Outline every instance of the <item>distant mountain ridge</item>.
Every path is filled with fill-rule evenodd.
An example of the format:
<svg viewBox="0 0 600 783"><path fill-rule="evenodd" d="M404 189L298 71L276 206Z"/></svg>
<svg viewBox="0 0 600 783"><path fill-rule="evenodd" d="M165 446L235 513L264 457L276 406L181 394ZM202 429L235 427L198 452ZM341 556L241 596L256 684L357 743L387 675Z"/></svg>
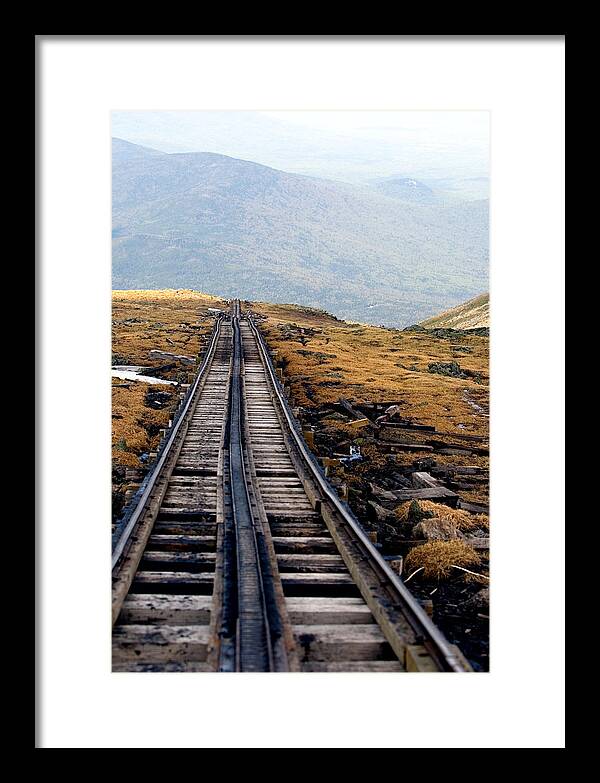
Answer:
<svg viewBox="0 0 600 783"><path fill-rule="evenodd" d="M225 296L277 302L295 302L328 310L343 318L400 327L475 294L487 285L488 247L488 200L463 202L450 206L409 203L357 186L289 173L258 164L209 152L168 154L113 138L113 288L194 288Z"/></svg>
<svg viewBox="0 0 600 783"><path fill-rule="evenodd" d="M420 325L426 328L447 328L460 329L489 328L489 293L485 293L466 302L442 313L432 318L422 321Z"/></svg>
<svg viewBox="0 0 600 783"><path fill-rule="evenodd" d="M390 197L413 203L426 204L433 204L440 201L433 190L425 184L412 178L387 178L389 179L380 180L373 184L374 189L383 194Z"/></svg>

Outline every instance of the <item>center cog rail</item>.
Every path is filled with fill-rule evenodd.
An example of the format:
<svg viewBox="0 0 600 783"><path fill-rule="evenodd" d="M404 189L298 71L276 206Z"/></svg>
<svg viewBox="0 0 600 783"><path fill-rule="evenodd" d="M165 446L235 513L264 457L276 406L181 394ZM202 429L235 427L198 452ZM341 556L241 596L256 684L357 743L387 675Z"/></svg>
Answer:
<svg viewBox="0 0 600 783"><path fill-rule="evenodd" d="M264 672L288 669L281 649L276 651L281 633L281 621L273 595L271 567L264 550L263 534L251 505L248 470L246 463L243 431L244 399L242 363L242 346L239 322L239 303L235 302L233 312L233 358L227 431L228 491L230 501L226 506L225 523L225 567L230 579L235 583L238 591L229 590L224 593L223 622L221 642L220 671Z"/></svg>

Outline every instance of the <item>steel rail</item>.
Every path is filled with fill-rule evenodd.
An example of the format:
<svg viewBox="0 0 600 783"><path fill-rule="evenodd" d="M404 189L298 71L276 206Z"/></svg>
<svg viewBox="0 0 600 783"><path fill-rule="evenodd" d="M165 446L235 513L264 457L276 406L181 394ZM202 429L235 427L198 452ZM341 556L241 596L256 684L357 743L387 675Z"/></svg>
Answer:
<svg viewBox="0 0 600 783"><path fill-rule="evenodd" d="M451 648L445 638L414 597L388 565L361 528L360 524L350 509L342 503L330 485L298 430L287 400L275 373L270 355L264 339L252 319L248 318L250 326L256 338L259 349L291 434L299 451L318 486L359 540L368 553L372 561L383 573L400 598L400 604L410 624L440 668L447 671L460 672L466 671L460 659Z"/></svg>
<svg viewBox="0 0 600 783"><path fill-rule="evenodd" d="M217 342L220 335L222 315L217 320L213 328L212 338L199 371L193 384L189 391L187 399L179 413L178 417L172 428L171 433L158 459L155 463L149 476L144 490L126 525L113 543L112 556L112 570L114 571L121 559L126 549L127 545L136 526L145 510L155 485L161 473L167 459L172 449L178 433L190 410L199 385L204 376L209 365L212 360Z"/></svg>

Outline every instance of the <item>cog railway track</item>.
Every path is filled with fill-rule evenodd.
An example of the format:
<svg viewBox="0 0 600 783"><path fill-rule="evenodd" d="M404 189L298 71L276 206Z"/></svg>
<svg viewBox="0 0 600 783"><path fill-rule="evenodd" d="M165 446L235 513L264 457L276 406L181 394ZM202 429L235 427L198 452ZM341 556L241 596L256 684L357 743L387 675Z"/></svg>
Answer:
<svg viewBox="0 0 600 783"><path fill-rule="evenodd" d="M218 319L201 369L171 433L137 499L113 534L113 671L340 672L471 671L470 666L456 647L448 643L412 595L372 545L348 507L338 498L302 437L273 368L265 342L253 321L242 313L239 301L233 300L230 315Z"/></svg>

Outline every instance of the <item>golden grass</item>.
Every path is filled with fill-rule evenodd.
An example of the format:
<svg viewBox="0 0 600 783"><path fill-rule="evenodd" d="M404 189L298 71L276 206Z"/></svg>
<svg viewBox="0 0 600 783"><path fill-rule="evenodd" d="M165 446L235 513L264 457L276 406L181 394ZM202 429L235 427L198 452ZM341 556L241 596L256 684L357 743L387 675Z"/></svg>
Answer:
<svg viewBox="0 0 600 783"><path fill-rule="evenodd" d="M445 580L456 570L451 566L458 566L464 568L471 568L481 563L481 558L474 549L465 542L460 540L451 540L449 541L432 541L412 549L406 557L404 564L405 571L409 576L418 569L423 569L419 576L428 580Z"/></svg>
<svg viewBox="0 0 600 783"><path fill-rule="evenodd" d="M489 293L485 293L438 315L420 323L427 328L444 328L467 329L485 327L489 327L490 314L489 311Z"/></svg>
<svg viewBox="0 0 600 783"><path fill-rule="evenodd" d="M419 423L434 426L440 431L482 435L487 436L488 421L468 403L468 399L488 411L488 338L475 335L460 335L447 340L422 332L410 332L338 321L329 315L295 306L251 303L251 309L267 318L262 324L270 348L277 353L277 361L283 360L295 403L306 408L337 401L341 395L358 402L382 399L400 401L402 415ZM428 372L429 363L457 361L462 369L481 374L482 384L470 379L458 379ZM470 352L456 351L454 346ZM302 335L300 329L311 330Z"/></svg>
<svg viewBox="0 0 600 783"><path fill-rule="evenodd" d="M474 515L461 509L454 509L445 505L424 500L403 503L394 511L401 523L408 521L411 516L417 520L421 515L425 518L437 519L449 522L459 531L465 532L479 528L489 529L489 519L487 515L481 514Z"/></svg>
<svg viewBox="0 0 600 783"><path fill-rule="evenodd" d="M126 387L113 385L112 394L112 456L113 464L129 467L141 467L139 456L143 453L155 450L160 440L159 429L167 426L170 415L170 408L155 410L145 406L145 395L150 390L164 390L171 387L149 385L141 383L132 383ZM177 395L173 395L173 404L178 401Z"/></svg>
<svg viewBox="0 0 600 783"><path fill-rule="evenodd" d="M138 365L150 367L165 364L165 360L151 359L148 352L152 349L191 356L197 355L201 345L201 339L212 327L213 320L208 311L209 307L227 307L226 303L215 297L188 290L169 290L133 291L112 291L112 345L113 363Z"/></svg>

